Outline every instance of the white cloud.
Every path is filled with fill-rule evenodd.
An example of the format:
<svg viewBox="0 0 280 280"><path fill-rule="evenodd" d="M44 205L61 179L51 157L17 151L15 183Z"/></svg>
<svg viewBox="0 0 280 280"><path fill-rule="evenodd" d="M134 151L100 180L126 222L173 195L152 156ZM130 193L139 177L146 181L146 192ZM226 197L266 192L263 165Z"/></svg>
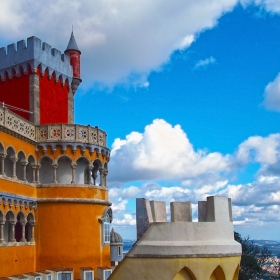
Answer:
<svg viewBox="0 0 280 280"><path fill-rule="evenodd" d="M269 12L276 13L280 13L280 4L278 0L241 0L240 2L244 5L254 4L261 7L262 8Z"/></svg>
<svg viewBox="0 0 280 280"><path fill-rule="evenodd" d="M264 96L264 100L263 105L264 103L265 108L269 110L280 111L280 74L278 74L278 75L274 81L269 83L266 87L265 89Z"/></svg>
<svg viewBox="0 0 280 280"><path fill-rule="evenodd" d="M194 40L197 34L216 25L217 21L223 14L232 10L239 0L191 0L187 1L181 0L176 1L146 0L139 1L135 0L92 0L62 0L38 1L24 0L20 1L11 0L1 3L0 18L0 35L2 42L9 43L34 35L63 51L67 45L70 35L72 24L74 25L74 32L79 46L82 52L83 74L84 81L88 78L97 82L111 85L120 82L130 82L147 86L146 80L147 76L152 70L157 69L164 63L168 61L170 56L175 50L187 48Z"/></svg>
<svg viewBox="0 0 280 280"><path fill-rule="evenodd" d="M123 226L127 225L134 226L136 225L136 219L133 218L131 214L124 214L122 218L117 218L113 220L112 225L112 226L116 225L119 226Z"/></svg>
<svg viewBox="0 0 280 280"><path fill-rule="evenodd" d="M201 60L200 60L195 64L194 69L203 68L205 68L211 64L215 64L216 63L216 59L215 58L211 56L211 57Z"/></svg>
<svg viewBox="0 0 280 280"><path fill-rule="evenodd" d="M126 200L124 200L120 198L119 198L113 202L111 207L113 211L118 212L116 213L121 212L123 212L125 210L126 206L126 204L129 202Z"/></svg>
<svg viewBox="0 0 280 280"><path fill-rule="evenodd" d="M279 159L280 139L280 134L270 134L269 136L265 137L258 136L254 136L250 137L239 145L236 155L237 161L243 163L247 163L250 161L258 162L258 163L271 165L276 163Z"/></svg>
<svg viewBox="0 0 280 280"><path fill-rule="evenodd" d="M144 197L150 200L166 201L167 210L171 201L191 201L193 205L193 220L197 220L197 201L205 200L207 196L218 195L232 198L234 224L240 228L251 228L259 226L273 226L279 223L280 217L280 134L271 134L266 137L256 136L250 137L239 145L234 154L224 156L218 153L208 153L204 151L195 151L187 136L182 130L180 126L172 126L163 120L155 120L152 124L147 126L143 133L135 132L128 135L125 140L117 139L114 144L110 168L113 180L126 182L140 179L144 182L139 186L126 184L126 188L112 187L109 194L115 205L125 205L124 209L117 213L117 220L119 224L129 225L121 215L134 211L131 207L131 201L138 197ZM231 174L235 174L237 168L246 166L252 162L259 163L260 167L255 175L256 179L252 182L245 184L234 184L230 183Z"/></svg>
<svg viewBox="0 0 280 280"><path fill-rule="evenodd" d="M126 136L126 140L116 139L113 144L110 163L110 180L116 182L126 182L136 180L167 179L184 179L195 178L208 172L218 173L230 170L231 160L228 155L225 156L217 152L209 153L203 150L195 151L187 136L179 125L172 126L162 119L155 119L152 124L146 126L144 133L133 132Z"/></svg>

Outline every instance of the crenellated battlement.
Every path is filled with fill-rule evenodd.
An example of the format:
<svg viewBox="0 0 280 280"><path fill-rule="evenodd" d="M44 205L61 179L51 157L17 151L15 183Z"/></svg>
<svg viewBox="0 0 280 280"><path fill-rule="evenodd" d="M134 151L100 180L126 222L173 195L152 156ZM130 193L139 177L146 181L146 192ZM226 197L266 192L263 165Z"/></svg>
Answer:
<svg viewBox="0 0 280 280"><path fill-rule="evenodd" d="M207 198L207 201L198 201L198 222L192 222L192 208L190 202L171 202L170 206L171 222L167 222L166 207L165 202L159 201L152 201L142 198L136 199L137 242L127 256L130 257L145 256L147 257L152 255L161 256L210 256L219 256L223 255L227 256L240 255L241 251L240 244L234 241L234 233L232 220L231 199L225 197L211 196Z"/></svg>
<svg viewBox="0 0 280 280"><path fill-rule="evenodd" d="M61 77L63 84L67 78L70 84L71 84L73 74L73 70L70 64L70 59L68 55L62 53L55 48L53 48L48 44L44 42L42 43L40 39L34 36L27 39L27 45L25 40L18 41L16 46L16 44L9 44L6 49L5 47L0 48L0 76L3 82L8 78L12 79L14 75L19 76L21 75L21 68L26 75L30 66L32 72L36 72L39 67L42 75L47 71L49 76L54 75L57 81Z"/></svg>
<svg viewBox="0 0 280 280"><path fill-rule="evenodd" d="M140 198L136 200L137 222L137 237L139 240L147 230L152 223L167 222L166 206L165 202L159 201L150 201L144 198ZM198 222L204 222L228 223L232 222L231 199L226 197L210 196L212 197L207 197L207 201L198 201ZM171 222L192 222L192 211L191 202L170 202L170 208Z"/></svg>

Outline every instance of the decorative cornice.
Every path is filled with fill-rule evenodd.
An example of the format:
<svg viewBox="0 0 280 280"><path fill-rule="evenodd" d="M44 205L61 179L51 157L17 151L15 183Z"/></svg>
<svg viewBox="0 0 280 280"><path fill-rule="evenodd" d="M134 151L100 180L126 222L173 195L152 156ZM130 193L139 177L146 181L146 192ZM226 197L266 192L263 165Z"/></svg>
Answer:
<svg viewBox="0 0 280 280"><path fill-rule="evenodd" d="M111 206L112 204L111 202L103 200L97 199L76 198L75 198L38 198L37 202L40 203L59 203L63 202L76 203L95 204Z"/></svg>
<svg viewBox="0 0 280 280"><path fill-rule="evenodd" d="M13 204L17 206L18 204L20 207L24 207L27 209L29 206L30 210L32 209L37 209L37 200L38 199L25 196L14 194L4 192L0 192L0 204L2 204L5 206L9 203L10 206L13 205Z"/></svg>

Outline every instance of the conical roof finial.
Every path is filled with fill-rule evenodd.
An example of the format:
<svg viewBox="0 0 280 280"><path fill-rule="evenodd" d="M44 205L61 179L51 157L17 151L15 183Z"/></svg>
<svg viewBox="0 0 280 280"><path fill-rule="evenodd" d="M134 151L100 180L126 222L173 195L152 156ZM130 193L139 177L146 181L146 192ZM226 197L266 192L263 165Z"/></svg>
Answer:
<svg viewBox="0 0 280 280"><path fill-rule="evenodd" d="M73 29L71 35L71 36L67 47L65 51L65 52L70 51L72 50L77 51L80 53L82 52L79 49L74 36L73 31Z"/></svg>

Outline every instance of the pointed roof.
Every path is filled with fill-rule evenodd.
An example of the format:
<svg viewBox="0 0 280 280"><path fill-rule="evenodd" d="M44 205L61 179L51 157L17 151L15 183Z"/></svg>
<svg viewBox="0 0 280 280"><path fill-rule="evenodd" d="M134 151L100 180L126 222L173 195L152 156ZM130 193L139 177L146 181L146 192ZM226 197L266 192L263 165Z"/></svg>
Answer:
<svg viewBox="0 0 280 280"><path fill-rule="evenodd" d="M65 51L65 52L70 51L72 50L77 51L80 53L82 52L79 49L74 36L73 31L72 31L70 39L67 47Z"/></svg>

